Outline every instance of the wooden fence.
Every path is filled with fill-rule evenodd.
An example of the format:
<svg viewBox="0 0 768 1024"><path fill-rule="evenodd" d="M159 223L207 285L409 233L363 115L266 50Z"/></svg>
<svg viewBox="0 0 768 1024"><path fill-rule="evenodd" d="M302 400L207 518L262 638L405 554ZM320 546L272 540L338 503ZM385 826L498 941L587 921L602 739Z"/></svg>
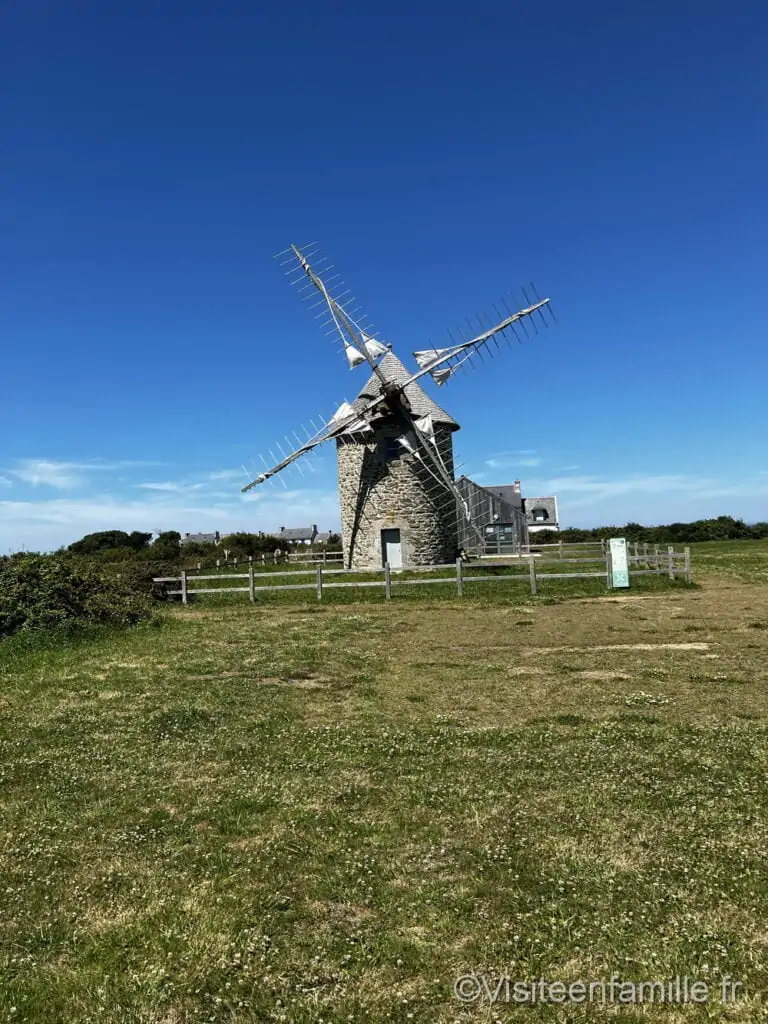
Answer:
<svg viewBox="0 0 768 1024"><path fill-rule="evenodd" d="M253 556L239 556L231 558L218 558L214 560L199 561L196 566L186 570L188 574L204 572L208 569L232 566L236 569L241 566L263 566L282 563L311 564L338 564L343 562L343 553L339 551L313 551L309 550L305 553L300 551L284 553L276 557L274 553L264 553Z"/></svg>
<svg viewBox="0 0 768 1024"><path fill-rule="evenodd" d="M166 591L169 595L180 596L183 603L187 605L189 596L198 594L247 593L254 603L257 593L269 591L314 590L318 600L322 600L324 592L330 589L383 587L386 600L391 598L393 586L410 586L430 584L450 584L456 587L457 596L461 597L467 584L481 582L528 583L531 595L536 595L541 580L602 578L608 588L612 586L610 554L608 550L604 557L600 555L547 560L531 555L522 562L528 569L527 573L500 575L474 575L460 558L453 564L420 567L392 570L388 563L381 569L360 570L324 568L320 563L313 569L256 573L252 562L246 572L189 577L188 571L182 571L180 576L155 578L154 583L179 585L178 589ZM667 575L671 580L682 576L688 583L692 582L690 548L676 552L671 545L664 551L657 545L654 552L628 555L630 577L650 575ZM564 564L603 563L597 571L541 572L542 565L560 566ZM283 583L262 583L261 579L271 581L278 577L299 577L308 575L314 577L307 582ZM381 575L381 580L333 581L338 577L347 575ZM471 563L470 569L510 568L509 563ZM215 581L247 581L242 585L207 587L197 584ZM401 578L404 572L422 572L426 578ZM430 574L451 570L451 575L434 576Z"/></svg>
<svg viewBox="0 0 768 1024"><path fill-rule="evenodd" d="M526 554L542 551L556 553L561 557L573 550L584 551L588 549L601 552L604 558L609 543L604 539L572 542L557 541L544 544L537 544L534 538L529 538L529 542L524 552ZM627 553L634 558L648 562L652 562L665 555L668 546L627 540Z"/></svg>

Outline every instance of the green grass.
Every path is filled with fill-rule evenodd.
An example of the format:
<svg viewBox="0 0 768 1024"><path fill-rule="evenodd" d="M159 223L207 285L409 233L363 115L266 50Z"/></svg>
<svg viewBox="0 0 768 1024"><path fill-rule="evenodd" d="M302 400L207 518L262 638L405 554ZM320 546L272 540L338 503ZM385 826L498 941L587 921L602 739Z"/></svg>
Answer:
<svg viewBox="0 0 768 1024"><path fill-rule="evenodd" d="M513 584L490 584L491 596L469 589L464 599L411 586L390 602L318 603L312 599L252 606L240 596L164 610L158 624L61 644L24 639L0 645L0 1021L95 1022L420 1022L613 1020L609 1008L462 1004L451 994L455 977L469 971L516 978L662 980L679 974L717 984L724 973L746 983L747 995L732 1008L629 1007L619 1016L637 1021L764 1021L768 970L766 851L768 817L768 591L724 573L724 554L694 588L651 580L623 595L563 590L534 599Z"/></svg>
<svg viewBox="0 0 768 1024"><path fill-rule="evenodd" d="M694 564L698 570L712 577L716 576L724 580L738 580L746 582L768 583L768 540L756 541L705 542L690 545Z"/></svg>

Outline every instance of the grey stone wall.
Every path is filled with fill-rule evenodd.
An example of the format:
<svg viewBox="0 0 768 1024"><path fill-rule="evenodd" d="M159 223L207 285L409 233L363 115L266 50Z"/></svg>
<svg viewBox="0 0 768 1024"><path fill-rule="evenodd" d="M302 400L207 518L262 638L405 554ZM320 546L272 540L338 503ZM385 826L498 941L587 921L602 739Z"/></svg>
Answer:
<svg viewBox="0 0 768 1024"><path fill-rule="evenodd" d="M382 565L381 530L400 529L404 566L448 563L454 560L457 544L457 533L455 500L449 491L439 489L436 481L418 460L405 452L391 461L386 458L386 441L396 436L397 430L381 427L368 443L337 440L337 454L344 565L353 568L376 568ZM435 433L439 452L452 479L454 474L452 432L447 426L435 425Z"/></svg>

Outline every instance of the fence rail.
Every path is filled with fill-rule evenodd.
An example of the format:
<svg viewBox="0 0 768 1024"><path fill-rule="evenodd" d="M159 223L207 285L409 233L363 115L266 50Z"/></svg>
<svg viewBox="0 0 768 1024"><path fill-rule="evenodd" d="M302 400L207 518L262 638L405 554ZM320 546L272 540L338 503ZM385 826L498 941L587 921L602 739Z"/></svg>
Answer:
<svg viewBox="0 0 768 1024"><path fill-rule="evenodd" d="M247 572L192 576L184 569L179 576L154 578L154 582L160 584L179 584L179 588L167 591L169 596L180 596L185 605L192 594L248 593L251 602L262 591L315 590L318 600L322 600L324 592L329 589L382 587L390 600L393 585L399 587L432 584L454 584L460 598L467 584L481 582L528 583L532 595L537 594L539 582L543 580L603 578L608 588L612 588L612 572L609 549L603 554L580 558L549 559L530 555L514 563L475 562L468 565L460 558L454 563L405 569L393 569L388 563L380 569L328 569L319 564L313 569L255 572L253 563L249 564ZM654 551L639 552L635 544L635 554L628 554L630 580L634 576L667 575L671 580L682 576L689 584L692 580L690 547L676 552L671 545L664 551L656 544ZM540 572L543 566L557 567L563 564L601 563L600 570L579 572ZM473 575L471 570L508 569L516 566L529 571L502 575ZM280 577L294 577L313 576L308 582L272 584L259 582ZM196 585L213 581L248 580L245 586L209 587ZM369 580L335 581L329 578L350 575L382 575L382 579ZM426 574L424 578L401 578L401 573L415 571ZM451 575L433 576L427 574L451 570Z"/></svg>
<svg viewBox="0 0 768 1024"><path fill-rule="evenodd" d="M188 574L205 572L211 568L233 567L262 566L277 564L334 564L343 563L343 553L339 551L308 551L307 553L296 551L294 552L282 552L278 557L274 552L248 556L238 556L230 558L217 558L198 561L197 565L187 569Z"/></svg>

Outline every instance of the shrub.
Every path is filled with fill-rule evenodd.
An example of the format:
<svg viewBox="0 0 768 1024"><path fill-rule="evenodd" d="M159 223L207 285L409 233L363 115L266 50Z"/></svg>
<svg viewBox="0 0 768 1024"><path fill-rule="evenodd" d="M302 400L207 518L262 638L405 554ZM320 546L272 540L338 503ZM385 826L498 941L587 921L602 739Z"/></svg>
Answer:
<svg viewBox="0 0 768 1024"><path fill-rule="evenodd" d="M0 565L0 637L8 637L22 630L70 630L99 625L124 626L135 624L151 614L151 599L128 582L106 576L94 567L66 557L30 555L14 558Z"/></svg>
<svg viewBox="0 0 768 1024"><path fill-rule="evenodd" d="M168 600L167 590L174 588L173 584L154 583L154 578L172 577L181 574L178 556L175 560L147 560L127 561L101 566L100 568L104 575L117 581L118 585L125 589L131 590L157 601ZM178 589L178 584L174 587Z"/></svg>

